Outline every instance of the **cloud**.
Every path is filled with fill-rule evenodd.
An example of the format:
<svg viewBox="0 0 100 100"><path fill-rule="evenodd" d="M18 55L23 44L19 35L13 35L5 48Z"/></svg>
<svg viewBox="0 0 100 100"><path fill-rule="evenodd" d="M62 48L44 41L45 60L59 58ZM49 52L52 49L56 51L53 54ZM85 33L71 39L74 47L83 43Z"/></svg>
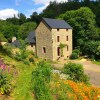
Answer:
<svg viewBox="0 0 100 100"><path fill-rule="evenodd" d="M22 3L25 2L30 2L32 0L15 0L15 5L18 6Z"/></svg>
<svg viewBox="0 0 100 100"><path fill-rule="evenodd" d="M44 9L48 6L46 5L39 7L35 9L31 9L26 11L29 13L37 12L38 14L42 12L43 10Z"/></svg>
<svg viewBox="0 0 100 100"><path fill-rule="evenodd" d="M39 13L40 13L49 5L50 1L53 1L51 2L56 1L54 0L33 0L33 1L36 5L43 4L43 6L42 7L38 7L38 8L34 10ZM68 2L68 0L56 0L58 2Z"/></svg>
<svg viewBox="0 0 100 100"><path fill-rule="evenodd" d="M48 6L46 5L43 6L36 9L37 12L40 13Z"/></svg>
<svg viewBox="0 0 100 100"><path fill-rule="evenodd" d="M0 19L5 20L5 19L14 17L14 14L17 18L18 16L18 11L17 11L13 9L3 9L5 10L0 10Z"/></svg>
<svg viewBox="0 0 100 100"><path fill-rule="evenodd" d="M41 4L48 5L50 1L54 1L61 2L68 2L68 0L34 0L32 1L36 3L34 4Z"/></svg>

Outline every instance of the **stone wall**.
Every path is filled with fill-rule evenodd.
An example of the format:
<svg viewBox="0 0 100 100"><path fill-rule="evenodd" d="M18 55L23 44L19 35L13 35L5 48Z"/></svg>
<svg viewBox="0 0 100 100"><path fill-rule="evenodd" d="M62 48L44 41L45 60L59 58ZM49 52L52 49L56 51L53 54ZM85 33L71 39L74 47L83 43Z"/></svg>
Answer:
<svg viewBox="0 0 100 100"><path fill-rule="evenodd" d="M62 58L66 59L69 58L72 53L72 29L67 29L69 30L63 29L59 29L59 31L56 30L58 29L52 29L52 33L53 45L53 60L57 60L60 56L57 55L57 48L59 47L60 43L65 44L66 44L66 45L63 49L63 53L64 57ZM59 36L59 42L57 42L57 36ZM67 38L68 35L68 41L67 41L66 37ZM67 52L67 47L68 45L68 50Z"/></svg>
<svg viewBox="0 0 100 100"><path fill-rule="evenodd" d="M54 61L58 59L60 56L57 55L57 48L59 47L60 43L65 44L66 44L66 45L63 49L63 53L64 57L62 58L66 59L69 58L72 53L72 29L67 29L69 30L65 29L57 29L59 30L55 29L50 29L46 23L42 21L37 28L35 32L36 32L36 44L37 56L41 58L49 59ZM43 52L43 47L47 48L46 49L46 53ZM57 40L57 36L61 37L59 39L59 43ZM68 50L67 52L67 47L68 45ZM67 39L67 35L68 37L68 42Z"/></svg>
<svg viewBox="0 0 100 100"><path fill-rule="evenodd" d="M33 47L31 45L27 45L29 46L26 46L26 49L30 51L34 51L32 52L36 53L36 46L34 44Z"/></svg>
<svg viewBox="0 0 100 100"><path fill-rule="evenodd" d="M36 42L37 56L41 58L45 58L48 59L53 60L53 53L52 49L53 51L52 46L52 36L50 28L42 21L37 28L35 32L36 32ZM46 53L43 52L43 47L47 48L46 49Z"/></svg>

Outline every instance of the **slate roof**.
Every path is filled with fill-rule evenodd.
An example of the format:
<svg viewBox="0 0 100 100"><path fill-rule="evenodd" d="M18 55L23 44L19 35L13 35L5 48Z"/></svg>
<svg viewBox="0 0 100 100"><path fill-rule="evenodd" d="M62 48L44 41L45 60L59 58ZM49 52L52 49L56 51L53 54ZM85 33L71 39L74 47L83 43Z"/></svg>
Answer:
<svg viewBox="0 0 100 100"><path fill-rule="evenodd" d="M36 41L36 36L34 31L33 31L29 33L27 37L28 42L30 43L34 43L35 45Z"/></svg>
<svg viewBox="0 0 100 100"><path fill-rule="evenodd" d="M20 42L17 40L15 40L15 41L10 44L14 46L16 47L19 47L20 46Z"/></svg>
<svg viewBox="0 0 100 100"><path fill-rule="evenodd" d="M47 25L51 28L56 29L58 28L63 29L72 29L72 28L68 23L63 20L54 19L48 18L43 18L43 21L45 21Z"/></svg>

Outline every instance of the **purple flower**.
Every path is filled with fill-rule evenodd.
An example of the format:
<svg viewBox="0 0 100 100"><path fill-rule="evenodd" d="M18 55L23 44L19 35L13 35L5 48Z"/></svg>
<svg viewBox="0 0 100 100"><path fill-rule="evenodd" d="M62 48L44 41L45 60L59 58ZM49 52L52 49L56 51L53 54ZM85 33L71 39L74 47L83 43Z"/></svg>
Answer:
<svg viewBox="0 0 100 100"><path fill-rule="evenodd" d="M2 66L1 64L1 69L4 70L6 69L6 65L4 63Z"/></svg>

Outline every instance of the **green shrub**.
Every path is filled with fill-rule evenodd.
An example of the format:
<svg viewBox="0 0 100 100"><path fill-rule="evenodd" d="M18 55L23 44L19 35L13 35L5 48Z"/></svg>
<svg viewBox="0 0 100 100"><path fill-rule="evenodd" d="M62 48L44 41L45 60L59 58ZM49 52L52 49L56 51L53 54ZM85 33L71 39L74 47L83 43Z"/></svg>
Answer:
<svg viewBox="0 0 100 100"><path fill-rule="evenodd" d="M0 68L0 93L3 94L9 94L10 90L10 84L5 73L3 73L3 72Z"/></svg>
<svg viewBox="0 0 100 100"><path fill-rule="evenodd" d="M51 65L44 61L42 61L38 63L35 70L32 72L32 84L33 88L31 89L33 89L37 100L52 100L52 98L50 92L50 88L48 83L50 82L51 67Z"/></svg>
<svg viewBox="0 0 100 100"><path fill-rule="evenodd" d="M3 42L7 42L7 40L4 36L3 33L0 32L0 41Z"/></svg>
<svg viewBox="0 0 100 100"><path fill-rule="evenodd" d="M23 60L20 54L18 53L17 52L14 58L19 61L22 61Z"/></svg>
<svg viewBox="0 0 100 100"><path fill-rule="evenodd" d="M34 59L32 58L33 57L29 58L29 61L33 63L34 63Z"/></svg>
<svg viewBox="0 0 100 100"><path fill-rule="evenodd" d="M43 61L42 61L37 64L38 68L36 69L40 72L38 73L42 73L40 74L43 75L46 80L46 81L50 81L51 68L52 68L50 63Z"/></svg>
<svg viewBox="0 0 100 100"><path fill-rule="evenodd" d="M78 54L76 53L72 53L70 57L70 59L77 59L78 58Z"/></svg>
<svg viewBox="0 0 100 100"><path fill-rule="evenodd" d="M88 76L84 74L84 70L82 65L74 63L70 63L72 62L69 63L64 65L64 70L63 70L65 74L69 75L71 77L71 81L72 80L76 82L80 82L89 83L89 77Z"/></svg>
<svg viewBox="0 0 100 100"><path fill-rule="evenodd" d="M78 55L78 57L81 53L79 49L75 49L74 48L73 53L77 53Z"/></svg>
<svg viewBox="0 0 100 100"><path fill-rule="evenodd" d="M5 53L6 54L10 57L13 57L12 50L14 47L9 44L5 44L3 47L3 49Z"/></svg>
<svg viewBox="0 0 100 100"><path fill-rule="evenodd" d="M28 57L28 55L27 50L26 52L23 50L21 50L20 53L16 53L16 55L14 57L16 60L25 62L26 65L26 58ZM27 64L29 63L27 60L28 63Z"/></svg>
<svg viewBox="0 0 100 100"><path fill-rule="evenodd" d="M29 65L30 65L29 61L25 60L23 60L24 64Z"/></svg>

